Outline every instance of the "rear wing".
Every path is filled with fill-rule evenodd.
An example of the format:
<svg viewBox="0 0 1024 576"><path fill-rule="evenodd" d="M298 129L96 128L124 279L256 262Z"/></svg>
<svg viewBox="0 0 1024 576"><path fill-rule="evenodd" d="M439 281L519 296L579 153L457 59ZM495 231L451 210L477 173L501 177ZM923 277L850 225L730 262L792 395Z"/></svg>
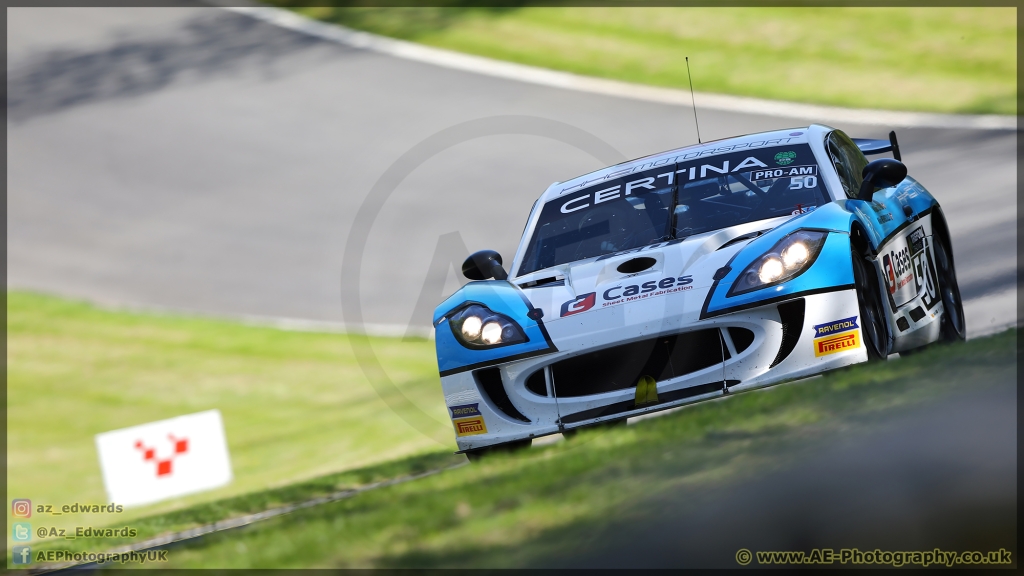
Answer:
<svg viewBox="0 0 1024 576"><path fill-rule="evenodd" d="M890 130L888 141L884 140L853 138L852 140L865 156L880 154L887 152L892 152L893 158L901 162L900 151L895 132Z"/></svg>

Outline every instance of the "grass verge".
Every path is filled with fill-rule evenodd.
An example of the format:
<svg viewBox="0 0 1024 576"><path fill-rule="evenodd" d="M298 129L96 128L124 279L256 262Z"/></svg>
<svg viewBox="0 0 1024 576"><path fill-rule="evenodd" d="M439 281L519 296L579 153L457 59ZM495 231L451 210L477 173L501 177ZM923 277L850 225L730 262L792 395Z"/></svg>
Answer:
<svg viewBox="0 0 1024 576"><path fill-rule="evenodd" d="M617 510L628 509L668 490L698 493L710 486L754 477L790 461L824 435L840 431L845 435L872 430L885 418L960 391L977 391L1015 379L1018 330L956 346L937 346L918 355L889 362L855 366L817 378L696 405L622 429L582 431L575 439L511 455L496 455L477 464L405 484L388 487L173 547L169 553L170 567L240 568L263 567L520 567L549 552L553 535L603 522ZM162 520L148 519L154 527Z"/></svg>
<svg viewBox="0 0 1024 576"><path fill-rule="evenodd" d="M362 469L412 456L456 450L437 375L433 342L370 338L369 342L401 393L378 394L359 367L346 335L291 332L216 320L109 311L86 304L23 292L7 293L7 482L9 498L28 498L37 504L107 503L93 438L97 433L215 408L223 415L234 478L228 487L126 511L115 518L103 515L32 517L33 525L63 528L115 523L132 525L140 517L180 510L200 503L287 486L340 471ZM197 516L195 520L251 509L244 501ZM271 500L285 498L291 488L271 493ZM172 514L165 527L182 526ZM410 421L429 432L429 437L410 426Z"/></svg>
<svg viewBox="0 0 1024 576"><path fill-rule="evenodd" d="M1016 8L692 8L620 7L525 8L357 8L305 7L296 0L270 0L312 18L429 45L514 62L623 81L686 89L688 85L684 56L690 57L694 87L700 91L850 107L943 112L1016 114Z"/></svg>

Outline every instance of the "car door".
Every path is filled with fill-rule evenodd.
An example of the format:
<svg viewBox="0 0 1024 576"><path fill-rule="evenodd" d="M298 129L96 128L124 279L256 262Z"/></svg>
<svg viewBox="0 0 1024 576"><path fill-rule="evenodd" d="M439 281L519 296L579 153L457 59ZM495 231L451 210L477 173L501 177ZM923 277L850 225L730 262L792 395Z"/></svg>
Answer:
<svg viewBox="0 0 1024 576"><path fill-rule="evenodd" d="M869 202L859 201L857 197L862 180L861 174L868 161L853 141L841 131L835 130L827 136L826 147L847 196L855 202L848 205L866 227L876 252L874 261L881 284L882 295L888 302L888 327L896 349L901 347L901 339L909 343L916 343L914 332L925 329L936 317L935 305L939 302L934 263L930 210L924 209L931 203L931 197L921 185L909 177L897 186L876 191Z"/></svg>

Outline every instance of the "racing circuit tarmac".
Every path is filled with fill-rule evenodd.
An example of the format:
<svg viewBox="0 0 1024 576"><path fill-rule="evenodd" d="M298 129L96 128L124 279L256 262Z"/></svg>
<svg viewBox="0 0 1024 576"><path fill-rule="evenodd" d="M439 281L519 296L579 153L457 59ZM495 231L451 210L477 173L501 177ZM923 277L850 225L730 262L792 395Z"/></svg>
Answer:
<svg viewBox="0 0 1024 576"><path fill-rule="evenodd" d="M444 263L464 259L464 249L496 248L510 261L532 203L548 185L618 161L693 143L696 139L691 108L546 87L439 67L327 42L216 8L118 9L11 8L8 13L8 112L7 285L104 302L233 316L260 316L342 323L340 297L342 258L356 212L379 177L404 153L435 133L464 122L510 115L536 117L505 120L504 127L524 126L547 137L523 134L493 135L454 145L423 162L387 197L364 245L360 282L364 322L396 333L428 331L433 307L460 282L452 268L442 289ZM909 171L941 201L952 230L956 260L971 335L1013 322L1016 317L1016 135L1015 131L906 128L897 130ZM703 140L799 125L799 120L699 109ZM889 127L836 124L854 137L885 137ZM598 144L578 148L554 139L574 130L589 133ZM701 64L693 62L698 90Z"/></svg>
<svg viewBox="0 0 1024 576"><path fill-rule="evenodd" d="M8 9L7 287L32 289L109 304L169 309L233 317L250 316L342 323L340 292L342 259L355 214L377 180L400 156L433 134L466 121L511 115L536 118L506 120L504 125L528 124L549 135L497 134L457 144L424 161L387 199L363 247L361 278L363 318L379 331L404 333L408 324L425 331L434 304L458 285L455 273L427 275L440 241L439 262L462 262L461 249L495 248L510 260L532 203L548 185L618 161L696 142L691 110L685 107L558 89L458 71L319 40L241 15L213 8L139 9ZM909 172L939 199L949 220L970 335L1016 322L1016 131L905 128L897 130ZM699 109L703 140L801 125L801 120ZM897 459L866 475L907 474L894 482L906 487L934 471L917 461ZM781 502L795 501L785 477L731 493L741 499L767 488ZM943 484L932 497L971 492L974 476L962 476ZM853 136L884 138L889 127L835 124ZM929 427L905 426L902 439L935 447ZM952 442L944 458L980 457L973 444ZM849 470L836 465L808 473L815 478L847 477ZM1004 425L997 441L1000 457L1013 453ZM553 138L578 133L589 153ZM996 467L1001 479L1015 475L1015 467ZM700 87L700 62L693 62L695 83ZM621 548L606 550L613 565ZM1015 405L1015 390L1000 399ZM706 505L692 514L712 514ZM653 537L652 547L670 544Z"/></svg>

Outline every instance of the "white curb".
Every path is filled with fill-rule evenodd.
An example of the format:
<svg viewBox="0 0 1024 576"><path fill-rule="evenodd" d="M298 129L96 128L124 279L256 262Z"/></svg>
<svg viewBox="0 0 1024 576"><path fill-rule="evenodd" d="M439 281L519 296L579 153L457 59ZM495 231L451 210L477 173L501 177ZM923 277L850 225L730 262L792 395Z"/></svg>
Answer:
<svg viewBox="0 0 1024 576"><path fill-rule="evenodd" d="M284 28L348 46L453 69L546 86L612 96L691 107L690 92L584 76L460 53L376 35L310 19L284 9L260 6L256 7L223 7L232 12L249 16ZM700 108L731 112L810 120L816 122L865 124L892 127L983 129L998 130L1017 130L1017 117L1006 115L962 115L845 108L696 92L694 98Z"/></svg>

